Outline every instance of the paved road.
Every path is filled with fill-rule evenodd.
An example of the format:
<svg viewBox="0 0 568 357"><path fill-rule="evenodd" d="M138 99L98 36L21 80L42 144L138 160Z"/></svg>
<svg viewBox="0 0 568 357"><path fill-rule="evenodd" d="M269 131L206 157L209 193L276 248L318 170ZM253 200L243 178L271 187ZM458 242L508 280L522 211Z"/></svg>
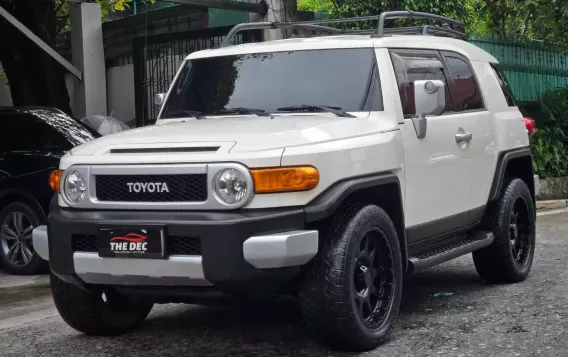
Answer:
<svg viewBox="0 0 568 357"><path fill-rule="evenodd" d="M448 263L409 278L406 282L403 309L391 339L385 346L362 356L507 356L568 356L568 275L566 262L568 258L568 213L539 217L536 258L530 278L524 283L513 285L491 285L483 283L476 274L470 256ZM180 305L162 305L155 308L144 326L129 334L115 338L99 338L84 336L67 327L57 315L50 298L46 280L41 278L18 288L0 288L0 356L172 356L354 356L330 351L310 341L296 319L286 311L264 310L259 314L239 313L229 310Z"/></svg>

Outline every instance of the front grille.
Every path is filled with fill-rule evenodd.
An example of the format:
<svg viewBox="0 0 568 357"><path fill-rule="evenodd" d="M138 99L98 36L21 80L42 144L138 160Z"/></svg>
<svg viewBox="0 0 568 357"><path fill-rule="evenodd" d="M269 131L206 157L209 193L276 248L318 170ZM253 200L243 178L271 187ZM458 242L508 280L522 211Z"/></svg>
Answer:
<svg viewBox="0 0 568 357"><path fill-rule="evenodd" d="M182 175L97 175L95 179L96 183L96 196L99 201L138 202L199 202L206 201L207 197L207 174L184 174ZM167 185L167 190L163 188Z"/></svg>
<svg viewBox="0 0 568 357"><path fill-rule="evenodd" d="M167 236L166 241L168 255L202 255L201 239L197 237ZM72 246L74 252L98 252L98 248L95 235L74 234L72 237Z"/></svg>
<svg viewBox="0 0 568 357"><path fill-rule="evenodd" d="M96 239L96 236L92 235L74 234L72 237L72 246L74 252L97 252L98 250Z"/></svg>
<svg viewBox="0 0 568 357"><path fill-rule="evenodd" d="M168 253L170 255L202 255L201 243L201 239L196 237L189 237L173 236L167 237Z"/></svg>

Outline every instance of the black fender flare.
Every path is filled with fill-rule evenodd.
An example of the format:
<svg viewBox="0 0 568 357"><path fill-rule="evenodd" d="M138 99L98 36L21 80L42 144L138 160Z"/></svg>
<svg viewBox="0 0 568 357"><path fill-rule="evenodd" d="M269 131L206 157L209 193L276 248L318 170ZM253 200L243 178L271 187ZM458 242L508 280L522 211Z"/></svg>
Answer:
<svg viewBox="0 0 568 357"><path fill-rule="evenodd" d="M505 175L508 163L513 160L524 157L529 157L532 163L532 150L528 147L522 147L524 148L515 149L503 152L499 155L492 184L489 195L488 202L493 202L497 200L501 191L502 186L505 179ZM532 180L532 174L533 172L532 165L531 163L530 170ZM532 187L532 192L534 195L534 187Z"/></svg>
<svg viewBox="0 0 568 357"><path fill-rule="evenodd" d="M47 214L41 206L35 197L28 192L22 189L18 188L9 187L0 189L0 200L1 200L8 196L13 195L17 196L22 197L24 202L30 204L32 209L34 209L40 216L41 221L47 222ZM4 208L0 207L0 210Z"/></svg>
<svg viewBox="0 0 568 357"><path fill-rule="evenodd" d="M376 188L387 185L396 185L398 198L400 202L396 202L400 221L397 231L399 235L400 246L404 264L405 271L407 270L408 256L406 230L404 219L404 212L403 191L402 191L399 178L394 174L390 172L386 172L368 176L356 177L340 181L334 184L310 202L304 209L306 223L310 223L331 217L352 194L358 191L371 188Z"/></svg>

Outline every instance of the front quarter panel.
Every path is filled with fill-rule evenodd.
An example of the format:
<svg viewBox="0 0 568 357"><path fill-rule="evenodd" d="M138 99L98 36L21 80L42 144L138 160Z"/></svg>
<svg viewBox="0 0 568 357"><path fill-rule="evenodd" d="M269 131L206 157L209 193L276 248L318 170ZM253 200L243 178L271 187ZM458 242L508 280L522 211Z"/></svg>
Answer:
<svg viewBox="0 0 568 357"><path fill-rule="evenodd" d="M339 181L355 177L387 172L391 172L398 176L402 187L404 187L402 172L402 149L400 133L397 129L383 133L379 133L342 140L304 146L300 146L286 149L282 157L282 166L309 165L316 167L320 175L320 181L317 187L310 191L256 195L246 208L260 208L284 206L302 206L307 204L335 183Z"/></svg>

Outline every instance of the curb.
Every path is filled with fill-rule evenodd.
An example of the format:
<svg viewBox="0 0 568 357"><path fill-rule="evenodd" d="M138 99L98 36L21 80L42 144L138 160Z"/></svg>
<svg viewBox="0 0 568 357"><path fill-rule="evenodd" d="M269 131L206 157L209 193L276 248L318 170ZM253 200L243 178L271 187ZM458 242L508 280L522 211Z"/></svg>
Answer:
<svg viewBox="0 0 568 357"><path fill-rule="evenodd" d="M568 200L564 199L562 200L555 200L537 201L536 204L537 211L545 210L560 209L568 207Z"/></svg>

